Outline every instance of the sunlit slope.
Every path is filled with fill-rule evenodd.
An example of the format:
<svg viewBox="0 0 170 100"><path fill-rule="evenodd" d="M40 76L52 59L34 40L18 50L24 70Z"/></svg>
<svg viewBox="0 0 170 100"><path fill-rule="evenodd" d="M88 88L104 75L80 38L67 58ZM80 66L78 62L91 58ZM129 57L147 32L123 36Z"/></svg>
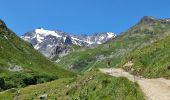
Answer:
<svg viewBox="0 0 170 100"><path fill-rule="evenodd" d="M61 77L69 77L73 75L74 74L70 72L62 69L57 66L52 62L50 61L38 52L28 43L24 41L17 36L16 37L15 33L8 29L3 21L0 20L0 78L2 83L0 88L6 89L9 88L20 86L24 86L26 85L39 83L52 80L55 79L57 79ZM5 84L4 82L5 80Z"/></svg>
<svg viewBox="0 0 170 100"><path fill-rule="evenodd" d="M98 46L93 48L84 49L82 50L80 49L62 58L58 64L60 64L66 68L70 69L74 71L80 72L85 71L90 68L93 67L118 67L122 59L126 57L126 55L134 50L139 49L146 46L151 44L170 35L170 22L166 22L165 20L155 19L151 17L145 16L147 17L142 18L141 21L132 27L127 31L116 37L116 38L109 42Z"/></svg>
<svg viewBox="0 0 170 100"><path fill-rule="evenodd" d="M138 50L136 50L132 52L122 61L122 67L126 69L127 70L131 71L135 74L136 74L151 78L160 77L170 78L170 36L169 36L164 39L157 41L150 45ZM134 64L131 66L123 66L125 64L130 61L130 62Z"/></svg>

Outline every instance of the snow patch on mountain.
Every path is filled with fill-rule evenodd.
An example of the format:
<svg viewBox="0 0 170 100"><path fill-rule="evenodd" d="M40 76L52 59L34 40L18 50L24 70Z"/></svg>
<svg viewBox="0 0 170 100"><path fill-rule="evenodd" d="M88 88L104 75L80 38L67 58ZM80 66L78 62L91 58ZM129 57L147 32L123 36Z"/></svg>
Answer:
<svg viewBox="0 0 170 100"><path fill-rule="evenodd" d="M63 37L60 35L56 33L58 32L42 29L44 28L39 28L41 29L35 29L35 33L38 33L36 34L44 37L45 36L51 35L57 37Z"/></svg>
<svg viewBox="0 0 170 100"><path fill-rule="evenodd" d="M115 37L115 34L111 32L108 32L107 34L108 36L106 37L111 38Z"/></svg>

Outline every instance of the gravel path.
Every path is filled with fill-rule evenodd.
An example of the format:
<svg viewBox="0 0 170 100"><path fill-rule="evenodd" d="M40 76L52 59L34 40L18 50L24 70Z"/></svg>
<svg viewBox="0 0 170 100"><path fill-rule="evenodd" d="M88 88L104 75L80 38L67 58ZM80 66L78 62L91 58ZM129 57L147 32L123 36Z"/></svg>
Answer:
<svg viewBox="0 0 170 100"><path fill-rule="evenodd" d="M118 68L104 68L102 69L98 69L102 72L106 74L108 74L112 76L119 77L125 77L134 82L136 81L139 85L142 90L146 96L147 98L145 99L150 100L170 100L170 80L167 80L163 78L151 79L147 79L138 77L130 74L122 69Z"/></svg>

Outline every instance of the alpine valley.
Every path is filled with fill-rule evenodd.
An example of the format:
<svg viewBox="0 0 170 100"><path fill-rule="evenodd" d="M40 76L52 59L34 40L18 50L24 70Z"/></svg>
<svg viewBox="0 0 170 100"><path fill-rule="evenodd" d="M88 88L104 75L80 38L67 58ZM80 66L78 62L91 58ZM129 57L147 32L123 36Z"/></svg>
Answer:
<svg viewBox="0 0 170 100"><path fill-rule="evenodd" d="M61 31L46 30L42 28L38 28L32 31L26 33L20 37L19 37L7 27L3 21L0 21L0 90L1 88L0 96L0 100L169 100L170 94L170 41L170 19L160 19L149 16L144 16L138 23L130 28L126 31L121 33L117 36L111 32L97 33L91 36L85 35L75 35Z"/></svg>

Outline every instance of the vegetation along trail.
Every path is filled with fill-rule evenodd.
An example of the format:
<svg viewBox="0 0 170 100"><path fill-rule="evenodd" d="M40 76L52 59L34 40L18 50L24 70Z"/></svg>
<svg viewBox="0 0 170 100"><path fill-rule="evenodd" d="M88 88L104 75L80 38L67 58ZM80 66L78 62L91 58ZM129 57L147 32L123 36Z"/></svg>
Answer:
<svg viewBox="0 0 170 100"><path fill-rule="evenodd" d="M151 100L170 100L170 80L167 80L163 78L151 79L142 78L137 76L135 76L127 72L122 69L118 68L104 68L102 69L101 67L100 71L103 73L108 74L112 76L119 77L125 77L134 82L137 82L142 90L146 96L146 99Z"/></svg>

